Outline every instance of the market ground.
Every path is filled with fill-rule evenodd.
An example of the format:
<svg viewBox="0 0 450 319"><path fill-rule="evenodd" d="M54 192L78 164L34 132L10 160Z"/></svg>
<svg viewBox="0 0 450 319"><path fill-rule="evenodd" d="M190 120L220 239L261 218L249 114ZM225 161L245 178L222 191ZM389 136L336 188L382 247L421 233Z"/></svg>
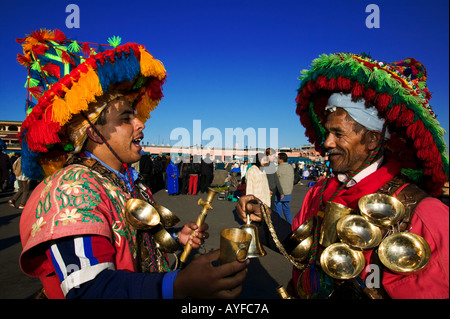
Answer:
<svg viewBox="0 0 450 319"><path fill-rule="evenodd" d="M42 286L38 279L29 277L21 272L18 262L22 247L20 242L19 225L21 211L8 205L8 201L14 192L0 193L0 299L30 299ZM240 299L280 299L275 289L280 285L286 285L291 276L291 264L281 255L265 247L267 255L260 258L252 259L248 268L249 270ZM210 237L206 242L203 248L195 253L205 253L219 248L220 238L220 231L225 228L239 227L240 223L236 220L234 212L236 202L216 199L212 202L213 210L208 211L206 221L209 226ZM181 220L179 226L189 221L195 221L202 208L198 204L199 198L206 199L206 194L170 196L163 190L154 194L155 201L173 211ZM292 196L291 211L293 216L299 211L305 195L309 188L303 180L304 185L295 185Z"/></svg>

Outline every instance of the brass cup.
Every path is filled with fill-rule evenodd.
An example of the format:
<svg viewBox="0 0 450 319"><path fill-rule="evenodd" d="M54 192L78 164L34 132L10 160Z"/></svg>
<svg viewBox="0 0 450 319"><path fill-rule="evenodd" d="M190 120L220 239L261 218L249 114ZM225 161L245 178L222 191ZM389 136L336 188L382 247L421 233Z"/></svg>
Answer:
<svg viewBox="0 0 450 319"><path fill-rule="evenodd" d="M314 226L314 218L310 217L302 224L297 228L293 234L293 236L299 243L313 234Z"/></svg>
<svg viewBox="0 0 450 319"><path fill-rule="evenodd" d="M363 253L352 249L347 245L342 243L336 243L327 247L322 253L320 259L320 264L323 270L330 276L336 279L342 280L354 278L360 274L364 268L365 260Z"/></svg>
<svg viewBox="0 0 450 319"><path fill-rule="evenodd" d="M319 242L322 246L326 247L336 242L338 238L337 233L337 223L340 218L351 213L352 209L344 205L328 201L325 207L324 218L322 224L320 235Z"/></svg>
<svg viewBox="0 0 450 319"><path fill-rule="evenodd" d="M352 248L361 249L370 249L375 247L379 245L382 239L381 229L371 223L363 217L358 215L346 215L339 220L337 224L337 233L340 240L344 243L348 245Z"/></svg>
<svg viewBox="0 0 450 319"><path fill-rule="evenodd" d="M152 228L160 223L160 216L156 209L151 205L143 200L132 198L127 201L125 209L126 214L125 215L126 219L135 229L140 230L147 230Z"/></svg>
<svg viewBox="0 0 450 319"><path fill-rule="evenodd" d="M388 195L375 193L376 194L371 194L361 197L358 203L359 208L362 216L369 220L373 224L377 226L384 227L394 225L398 223L405 215L405 207L400 201L393 197Z"/></svg>
<svg viewBox="0 0 450 319"><path fill-rule="evenodd" d="M208 190L206 202L209 203L211 203L213 200L215 195L219 193L216 189L209 187Z"/></svg>
<svg viewBox="0 0 450 319"><path fill-rule="evenodd" d="M313 235L311 235L298 243L298 244L294 247L295 248L288 253L293 257L295 261L300 262L304 261L308 256L313 240ZM293 234L293 236L291 238L295 236Z"/></svg>
<svg viewBox="0 0 450 319"><path fill-rule="evenodd" d="M408 232L399 232L401 233L396 233L385 238L381 243L378 249L378 254L381 262L392 271L399 274L414 274L419 272L425 268L429 261L431 256L431 250L429 245L424 238L416 234Z"/></svg>
<svg viewBox="0 0 450 319"><path fill-rule="evenodd" d="M171 253L176 251L176 250L180 249L180 247L177 242L173 239L169 232L164 228L162 224L159 224L153 231L152 229L153 237L153 238L158 248L162 251L167 253Z"/></svg>
<svg viewBox="0 0 450 319"><path fill-rule="evenodd" d="M248 258L247 254L251 240L252 240L252 236L244 230L237 228L229 228L227 229L223 229L220 234L220 253L219 260L221 265L232 262L237 260L242 262Z"/></svg>
<svg viewBox="0 0 450 319"><path fill-rule="evenodd" d="M151 205L156 209L160 216L162 225L166 228L174 227L176 225L180 222L180 219L171 211L165 207L155 202Z"/></svg>

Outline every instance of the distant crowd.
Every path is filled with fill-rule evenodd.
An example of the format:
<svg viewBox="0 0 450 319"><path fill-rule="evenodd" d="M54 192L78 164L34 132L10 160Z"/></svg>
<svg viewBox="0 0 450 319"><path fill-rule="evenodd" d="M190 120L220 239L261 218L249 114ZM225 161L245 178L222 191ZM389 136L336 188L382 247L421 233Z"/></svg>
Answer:
<svg viewBox="0 0 450 319"><path fill-rule="evenodd" d="M140 161L132 166L141 174L145 184L155 193L161 190L167 191L170 196L183 195L194 195L208 192L208 187L213 187L220 192L219 199L233 201L246 194L250 187L252 193L262 192L261 197L265 198L263 194L267 194L267 204L273 209L279 211L289 210L286 215L290 215L289 204L293 185L302 184L302 180L310 183L315 182L327 174L327 166L322 163L307 163L303 161L289 161L286 153L278 153L278 161L275 151L267 148L266 153L259 154L251 161L246 160L214 161L207 153L205 157L199 157L195 155L179 156L172 158L170 154L154 156L147 153L143 154ZM247 173L253 165L258 168L258 174L262 174L265 183L255 182L257 177L250 177ZM253 189L252 182L257 184L256 187L261 189ZM286 220L290 220L290 216L286 216ZM264 163L261 166L261 159ZM290 166L287 170L285 166Z"/></svg>

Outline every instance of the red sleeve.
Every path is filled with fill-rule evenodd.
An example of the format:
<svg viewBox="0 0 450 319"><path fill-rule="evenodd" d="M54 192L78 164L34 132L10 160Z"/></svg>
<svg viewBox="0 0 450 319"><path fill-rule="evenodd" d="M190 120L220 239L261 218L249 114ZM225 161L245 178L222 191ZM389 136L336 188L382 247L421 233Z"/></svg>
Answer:
<svg viewBox="0 0 450 319"><path fill-rule="evenodd" d="M429 243L431 250L431 258L428 264L422 271L417 274L409 275L400 275L394 274L388 271L384 272L383 284L386 291L391 298L400 299L449 299L449 207L438 200L432 197L423 199L416 208L411 222L412 226L411 232L421 236Z"/></svg>

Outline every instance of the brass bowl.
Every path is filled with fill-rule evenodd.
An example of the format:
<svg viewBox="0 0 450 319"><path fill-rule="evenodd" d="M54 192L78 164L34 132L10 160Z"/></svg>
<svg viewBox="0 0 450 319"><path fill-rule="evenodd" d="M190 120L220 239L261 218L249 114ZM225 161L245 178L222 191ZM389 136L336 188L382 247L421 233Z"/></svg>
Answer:
<svg viewBox="0 0 450 319"><path fill-rule="evenodd" d="M151 205L156 209L160 216L161 222L165 228L169 228L174 226L178 224L180 220L174 213L165 207L155 202Z"/></svg>
<svg viewBox="0 0 450 319"><path fill-rule="evenodd" d="M313 235L310 236L303 240L291 251L289 253L294 259L295 261L300 262L306 259L308 256L313 240Z"/></svg>
<svg viewBox="0 0 450 319"><path fill-rule="evenodd" d="M160 216L156 209L151 205L145 201L138 199L132 198L127 201L125 209L125 216L127 221L136 229L143 230L147 230L152 228L160 223Z"/></svg>
<svg viewBox="0 0 450 319"><path fill-rule="evenodd" d="M405 215L405 207L400 201L393 197L388 195L380 194L374 193L376 194L371 194L361 197L358 203L359 208L361 212L361 215L377 226L385 227L397 224Z"/></svg>
<svg viewBox="0 0 450 319"><path fill-rule="evenodd" d="M336 243L327 247L322 253L320 259L320 264L323 270L330 276L336 279L342 280L354 278L360 274L364 268L365 260L363 253L352 249L347 245L343 243Z"/></svg>
<svg viewBox="0 0 450 319"><path fill-rule="evenodd" d="M378 253L380 260L384 265L395 273L404 274L412 274L421 271L429 262L431 255L431 250L429 245L424 238L416 234L407 232L399 232L401 233L396 233L385 238L381 243L378 249Z"/></svg>
<svg viewBox="0 0 450 319"><path fill-rule="evenodd" d="M337 224L337 232L338 236L342 242L348 245L352 248L361 249L370 249L375 247L379 245L382 239L381 229L371 223L366 219L359 215L346 215L339 220Z"/></svg>
<svg viewBox="0 0 450 319"><path fill-rule="evenodd" d="M314 226L314 218L310 217L297 228L293 234L293 236L299 243L313 234Z"/></svg>
<svg viewBox="0 0 450 319"><path fill-rule="evenodd" d="M162 251L167 253L171 253L176 251L180 249L180 247L176 241L172 237L168 231L164 228L162 224L158 224L160 225L153 231L155 231L153 235L154 240L158 248Z"/></svg>

